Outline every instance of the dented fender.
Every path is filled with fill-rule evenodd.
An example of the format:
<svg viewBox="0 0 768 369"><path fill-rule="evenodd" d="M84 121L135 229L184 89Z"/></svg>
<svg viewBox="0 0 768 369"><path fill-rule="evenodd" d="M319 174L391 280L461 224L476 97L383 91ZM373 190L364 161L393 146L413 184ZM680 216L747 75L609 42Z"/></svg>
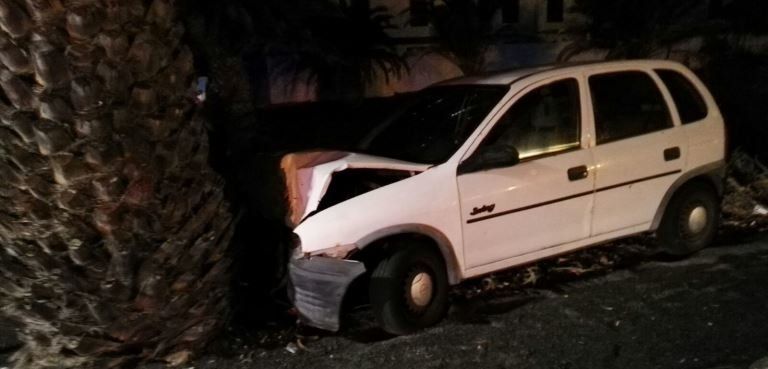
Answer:
<svg viewBox="0 0 768 369"><path fill-rule="evenodd" d="M449 166L436 166L419 174L355 197L323 210L303 220L293 231L300 240L300 254L321 255L345 245L355 245L362 249L379 239L403 233L414 233L426 235L436 241L446 260L452 282L459 282L463 268L463 250L461 221L455 177L455 169ZM445 183L436 187L434 183Z"/></svg>
<svg viewBox="0 0 768 369"><path fill-rule="evenodd" d="M294 228L316 210L329 188L334 173L340 172L350 169L373 169L390 170L419 173L428 169L430 165L413 163L387 158L355 153L336 151L312 151L287 154L283 157L280 164L285 180L289 209L287 222L290 227Z"/></svg>

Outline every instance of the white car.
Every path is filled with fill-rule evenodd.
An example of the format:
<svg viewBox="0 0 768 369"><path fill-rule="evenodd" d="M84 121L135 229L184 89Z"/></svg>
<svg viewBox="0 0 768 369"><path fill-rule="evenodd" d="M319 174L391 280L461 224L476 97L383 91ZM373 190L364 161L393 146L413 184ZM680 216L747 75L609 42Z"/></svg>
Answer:
<svg viewBox="0 0 768 369"><path fill-rule="evenodd" d="M711 94L692 72L676 62L642 60L531 68L448 81L423 90L373 131L356 152L306 152L286 155L282 161L291 205L290 222L294 226L297 248L289 267L294 302L305 324L333 331L339 328L340 306L350 282L359 278L368 285L371 304L382 329L400 335L438 323L447 312L449 287L464 280L611 240L646 232L655 232L660 245L668 254L687 255L708 245L716 232L724 172L725 139L723 118Z"/></svg>

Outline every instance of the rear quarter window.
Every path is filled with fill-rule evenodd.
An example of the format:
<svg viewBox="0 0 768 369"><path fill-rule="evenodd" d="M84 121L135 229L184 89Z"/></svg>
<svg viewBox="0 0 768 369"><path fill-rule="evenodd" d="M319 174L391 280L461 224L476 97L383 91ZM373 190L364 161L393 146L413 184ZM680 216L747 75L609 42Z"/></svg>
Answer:
<svg viewBox="0 0 768 369"><path fill-rule="evenodd" d="M677 71L669 70L656 70L656 72L667 87L673 99L678 111L682 123L687 124L699 121L705 118L708 114L707 106L703 98L697 88L691 83L689 79Z"/></svg>
<svg viewBox="0 0 768 369"><path fill-rule="evenodd" d="M662 94L649 74L641 71L629 71L594 75L589 78L589 84L592 97L597 144L606 143L665 129L673 126L670 113Z"/></svg>

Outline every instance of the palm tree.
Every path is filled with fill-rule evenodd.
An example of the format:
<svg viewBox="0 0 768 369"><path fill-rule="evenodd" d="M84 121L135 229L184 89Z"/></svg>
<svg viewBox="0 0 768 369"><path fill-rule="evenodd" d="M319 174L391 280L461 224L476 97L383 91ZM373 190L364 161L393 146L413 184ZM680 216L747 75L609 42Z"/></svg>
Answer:
<svg viewBox="0 0 768 369"><path fill-rule="evenodd" d="M387 30L393 28L392 17L384 6L371 8L358 2L342 0L336 3L330 1L324 2L313 12L303 12L294 22L300 26L294 28L300 31L287 35L283 43L272 47L270 51L280 60L277 73L291 75L294 83L315 83L318 99L359 99L364 97L365 87L376 82L380 76L387 82L392 78L399 78L408 71L408 66L403 57L397 53L393 39L387 34Z"/></svg>
<svg viewBox="0 0 768 369"><path fill-rule="evenodd" d="M669 51L674 44L712 31L717 23L707 20L705 0L576 0L575 11L587 15L589 21L583 26L578 26L573 32L582 35L565 48L558 57L558 61L566 61L582 52L594 49L608 50L607 59L642 58L650 56L661 51Z"/></svg>
<svg viewBox="0 0 768 369"><path fill-rule="evenodd" d="M196 50L206 61L215 59L216 63L205 63L214 75L229 75L227 82L213 88L224 88L223 95L239 95L233 100L244 101L257 97L257 105L268 103L270 74L289 77L293 88L299 84L314 84L319 99L351 98L355 99L363 97L366 86L376 82L381 76L386 81L399 77L408 71L408 66L395 49L393 40L386 31L393 28L392 17L383 6L369 8L367 1L303 0L269 0L248 2L237 0L208 1L192 0L185 14ZM268 67L273 63L273 71Z"/></svg>
<svg viewBox="0 0 768 369"><path fill-rule="evenodd" d="M224 0L215 1L203 0L188 0L183 8L183 18L188 30L188 36L204 72L210 74L216 82L211 86L219 97L223 98L230 106L235 101L245 111L269 104L269 72L268 63L269 55L273 49L283 49L307 29L301 20L308 14L316 14L328 5L322 2L303 0L264 0L258 1Z"/></svg>
<svg viewBox="0 0 768 369"><path fill-rule="evenodd" d="M0 0L0 223L0 310L23 324L19 334L25 346L14 356L18 368L112 367L143 360L163 360L177 365L204 346L228 317L228 276L231 259L227 251L234 221L222 191L222 179L208 167L208 137L190 90L194 72L192 53L182 42L183 31L170 0L134 0L65 2L58 0Z"/></svg>
<svg viewBox="0 0 768 369"><path fill-rule="evenodd" d="M610 51L605 58L611 59L647 57L661 51L668 51L676 43L697 37L702 37L708 41L722 39L728 42L741 43L746 36L763 35L768 31L768 8L762 2L750 0L607 0L576 0L575 11L585 14L590 20L585 28L574 30L583 35L563 50L558 59L564 61L582 52L592 49L601 49Z"/></svg>
<svg viewBox="0 0 768 369"><path fill-rule="evenodd" d="M768 9L763 2L748 0L732 0L728 1L720 0L710 0L710 16L716 20L723 22L727 31L734 34L741 35L765 35L768 31L768 22L765 21L768 19Z"/></svg>

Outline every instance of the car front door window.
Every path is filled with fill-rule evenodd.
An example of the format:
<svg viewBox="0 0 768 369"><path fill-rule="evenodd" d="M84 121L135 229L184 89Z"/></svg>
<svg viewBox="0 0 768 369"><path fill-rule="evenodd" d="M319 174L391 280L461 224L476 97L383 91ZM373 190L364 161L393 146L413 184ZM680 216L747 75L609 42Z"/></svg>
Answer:
<svg viewBox="0 0 768 369"><path fill-rule="evenodd" d="M539 87L529 92L515 103L500 119L483 141L480 147L505 146L511 146L518 150L521 159L529 159L540 155L553 153L579 146L580 128L580 114L578 88L578 82L574 79L566 79Z"/></svg>

